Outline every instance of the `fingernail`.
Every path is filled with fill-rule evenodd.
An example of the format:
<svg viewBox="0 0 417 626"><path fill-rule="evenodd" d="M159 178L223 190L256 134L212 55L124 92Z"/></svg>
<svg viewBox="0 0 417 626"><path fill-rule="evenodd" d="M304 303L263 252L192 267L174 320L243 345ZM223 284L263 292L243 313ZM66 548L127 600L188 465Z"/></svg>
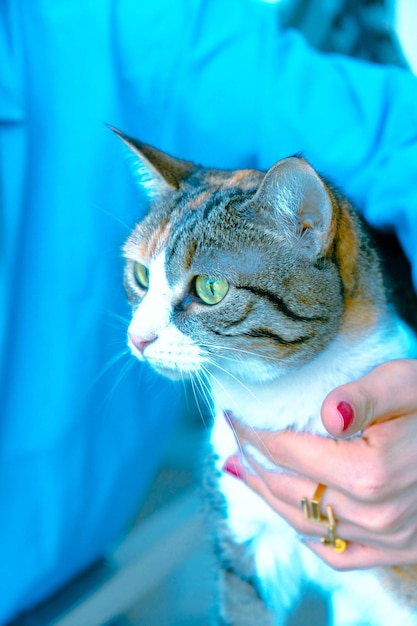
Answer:
<svg viewBox="0 0 417 626"><path fill-rule="evenodd" d="M222 469L225 472L231 475L236 478L243 480L245 471L240 461L236 456L232 456L227 459Z"/></svg>
<svg viewBox="0 0 417 626"><path fill-rule="evenodd" d="M347 401L342 401L337 405L337 409L342 419L343 425L343 433L349 428L353 421L354 417L354 412L352 407Z"/></svg>

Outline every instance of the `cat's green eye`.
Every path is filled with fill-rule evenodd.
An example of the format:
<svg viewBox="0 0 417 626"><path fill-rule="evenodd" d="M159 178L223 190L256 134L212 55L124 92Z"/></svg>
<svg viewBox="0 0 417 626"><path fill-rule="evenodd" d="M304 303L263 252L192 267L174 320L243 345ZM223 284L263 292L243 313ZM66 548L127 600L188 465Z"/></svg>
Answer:
<svg viewBox="0 0 417 626"><path fill-rule="evenodd" d="M196 293L205 304L214 305L223 300L227 293L229 288L229 284L226 280L222 279L217 280L209 277L209 276L200 275L196 277L195 286Z"/></svg>
<svg viewBox="0 0 417 626"><path fill-rule="evenodd" d="M135 261L133 269L134 275L136 282L141 289L147 290L149 286L149 273L147 268L143 265Z"/></svg>

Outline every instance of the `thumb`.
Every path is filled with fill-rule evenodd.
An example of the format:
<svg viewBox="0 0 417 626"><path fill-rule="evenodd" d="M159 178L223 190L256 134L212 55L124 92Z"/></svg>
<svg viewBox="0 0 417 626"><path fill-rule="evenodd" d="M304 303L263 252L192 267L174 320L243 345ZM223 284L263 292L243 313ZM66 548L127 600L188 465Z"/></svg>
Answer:
<svg viewBox="0 0 417 626"><path fill-rule="evenodd" d="M405 359L387 362L377 367L364 377L336 388L328 394L323 403L321 413L323 423L328 432L335 437L344 437L351 436L377 421L384 421L409 414L417 411L417 360Z"/></svg>

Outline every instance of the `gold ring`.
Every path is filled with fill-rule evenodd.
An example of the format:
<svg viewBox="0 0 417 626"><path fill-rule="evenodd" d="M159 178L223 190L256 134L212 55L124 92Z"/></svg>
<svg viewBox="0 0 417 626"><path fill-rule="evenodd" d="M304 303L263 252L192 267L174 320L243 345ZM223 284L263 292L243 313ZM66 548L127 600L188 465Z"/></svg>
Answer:
<svg viewBox="0 0 417 626"><path fill-rule="evenodd" d="M337 522L334 516L331 505L326 506L326 516L322 516L320 508L320 502L327 485L319 483L316 489L310 504L306 497L302 498L301 505L304 517L307 520L313 521L322 525L326 526L328 534L327 537L321 537L321 542L325 545L333 546L332 547L334 551L340 553L344 552L347 546L347 542L340 538L336 537L336 526Z"/></svg>

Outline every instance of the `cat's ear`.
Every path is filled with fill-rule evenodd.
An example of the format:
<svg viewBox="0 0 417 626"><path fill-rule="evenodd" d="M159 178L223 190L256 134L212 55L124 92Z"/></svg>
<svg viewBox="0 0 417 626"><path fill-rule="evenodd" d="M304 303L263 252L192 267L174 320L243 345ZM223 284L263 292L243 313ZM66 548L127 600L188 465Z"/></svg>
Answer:
<svg viewBox="0 0 417 626"><path fill-rule="evenodd" d="M141 142L128 136L121 131L109 125L109 127L123 142L128 149L128 156L135 175L140 185L151 200L170 191L177 190L190 173L196 166L191 162L175 158L147 144Z"/></svg>
<svg viewBox="0 0 417 626"><path fill-rule="evenodd" d="M286 237L295 245L309 256L313 258L324 255L332 242L334 227L332 200L324 183L312 167L303 158L289 157L275 164L267 173L256 195L256 200L259 206L267 207L269 211L273 210L275 218Z"/></svg>

